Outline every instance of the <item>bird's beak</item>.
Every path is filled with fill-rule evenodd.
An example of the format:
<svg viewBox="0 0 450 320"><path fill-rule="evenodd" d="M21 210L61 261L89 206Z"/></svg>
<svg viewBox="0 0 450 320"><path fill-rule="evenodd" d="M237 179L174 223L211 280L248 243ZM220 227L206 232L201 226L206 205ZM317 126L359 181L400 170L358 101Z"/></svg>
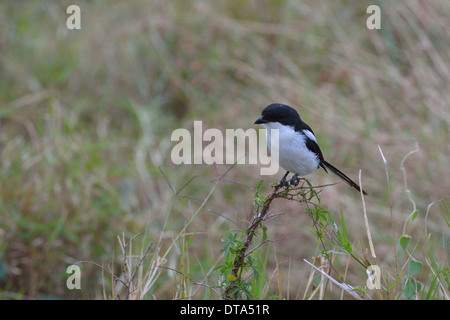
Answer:
<svg viewBox="0 0 450 320"><path fill-rule="evenodd" d="M255 124L263 124L268 122L263 118L263 116L259 117L254 123Z"/></svg>

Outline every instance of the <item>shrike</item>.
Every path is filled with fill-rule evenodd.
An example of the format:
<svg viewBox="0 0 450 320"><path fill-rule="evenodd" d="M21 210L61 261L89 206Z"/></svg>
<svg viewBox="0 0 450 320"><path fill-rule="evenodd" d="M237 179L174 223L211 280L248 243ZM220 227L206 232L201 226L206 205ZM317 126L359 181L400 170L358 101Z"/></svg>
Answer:
<svg viewBox="0 0 450 320"><path fill-rule="evenodd" d="M300 116L296 110L287 105L275 103L269 105L262 111L262 115L255 122L255 124L262 124L267 130L267 143L270 150L272 145L271 133L271 129L278 129L278 137L279 165L287 171L279 183L283 188L289 185L286 179L287 175L291 172L295 175L288 182L292 185L298 185L298 176L304 177L321 167L328 173L327 168L357 190L366 195L368 194L357 184L335 167L325 160L316 139L312 129L305 123L301 120Z"/></svg>

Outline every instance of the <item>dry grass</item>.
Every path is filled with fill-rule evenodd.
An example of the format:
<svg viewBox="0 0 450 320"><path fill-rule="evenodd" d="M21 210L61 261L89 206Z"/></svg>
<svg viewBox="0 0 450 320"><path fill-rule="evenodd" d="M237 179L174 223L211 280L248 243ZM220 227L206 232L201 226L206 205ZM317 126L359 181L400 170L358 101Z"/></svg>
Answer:
<svg viewBox="0 0 450 320"><path fill-rule="evenodd" d="M405 273L411 258L422 262L425 268L415 277L425 284L438 265L448 268L448 226L442 222L439 200L449 197L450 115L450 36L447 29L450 6L446 0L381 2L382 30L372 31L365 27L367 3L350 4L346 1L156 1L114 2L82 2L82 31L68 31L65 27L67 1L22 3L2 1L0 15L0 199L0 296L4 298L116 298L125 294L95 265L83 265L82 290L70 292L65 286L66 266L81 260L93 261L115 271L123 270L123 253L116 236L131 238L140 232L128 257L135 267L150 243L154 244L134 279L143 289L141 298L217 298L218 273L213 269L223 262L221 239L227 231L242 228L251 218L255 185L260 179L258 166L238 165L217 181L230 167L176 166L170 162L171 132L178 127L192 129L193 120L204 120L204 128L250 128L264 106L277 101L296 107L304 120L314 128L326 158L356 180L361 168L363 185L370 195L364 199L377 263L385 272L385 283L392 283L399 272ZM309 232L311 220L297 204L275 200L271 207L277 212L286 212L268 225L272 241L266 262L267 286L260 292L267 298L318 298L309 294L320 287L314 270L302 260L321 256L316 237ZM369 248L360 196L344 184L323 189L321 203L336 218L343 211L350 242L363 253ZM367 278L364 270L346 256L335 255L331 271L344 276L348 284L364 286ZM331 175L316 173L307 178L316 186L338 181ZM406 234L413 238L405 252L392 239ZM341 289L328 287L320 298L341 298ZM418 143L419 150L404 161L404 171L400 169L402 160ZM408 219L415 205L418 213L414 220ZM410 194L405 193L404 172ZM385 167L378 144L387 162ZM265 183L279 181L278 176Z"/></svg>

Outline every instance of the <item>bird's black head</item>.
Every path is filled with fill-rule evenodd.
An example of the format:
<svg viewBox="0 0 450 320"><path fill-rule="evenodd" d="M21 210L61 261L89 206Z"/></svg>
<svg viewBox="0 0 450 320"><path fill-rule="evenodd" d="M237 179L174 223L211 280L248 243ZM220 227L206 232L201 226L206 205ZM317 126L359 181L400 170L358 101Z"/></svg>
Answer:
<svg viewBox="0 0 450 320"><path fill-rule="evenodd" d="M301 122L301 119L297 111L290 106L278 103L274 103L266 107L262 112L262 116L258 118L255 122L255 124L262 124L272 122L278 122L284 125L295 126Z"/></svg>

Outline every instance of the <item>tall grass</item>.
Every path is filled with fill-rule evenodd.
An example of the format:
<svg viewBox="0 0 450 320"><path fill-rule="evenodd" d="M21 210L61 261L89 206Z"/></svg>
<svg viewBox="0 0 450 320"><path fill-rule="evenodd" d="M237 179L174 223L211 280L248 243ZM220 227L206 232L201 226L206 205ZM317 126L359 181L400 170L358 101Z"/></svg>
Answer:
<svg viewBox="0 0 450 320"><path fill-rule="evenodd" d="M152 1L124 2L79 2L82 12L82 30L67 31L65 10L71 1L43 2L1 1L0 12L0 298L152 299L173 298L222 299L220 268L227 259L221 239L240 239L254 215L255 189L261 179L257 165L217 166L196 165L174 166L170 159L172 130L182 127L192 130L194 120L202 120L205 128L249 128L267 104L280 101L296 108L304 120L314 128L325 158L356 180L360 169L362 183L370 195L362 202L359 195L342 183L320 191L322 229L333 238L324 238L299 204L277 198L270 206L279 215L265 225L267 241L253 252L254 268L261 278L248 278L251 298L312 299L352 298L343 288L331 283L329 277L356 289L361 298L416 299L448 299L449 186L450 62L450 37L446 29L450 8L446 0L380 2L382 23L380 31L366 29L368 2L326 1ZM81 290L66 289L67 267L80 261L91 261L81 264ZM382 290L374 291L366 288L368 263L380 266ZM337 183L336 177L318 172L308 177L313 186ZM279 180L279 176L265 179L266 186ZM310 266L304 259L319 267L327 276ZM370 230L371 242L367 239L367 224ZM369 250L372 243L377 261ZM386 162L380 158L380 146Z"/></svg>

